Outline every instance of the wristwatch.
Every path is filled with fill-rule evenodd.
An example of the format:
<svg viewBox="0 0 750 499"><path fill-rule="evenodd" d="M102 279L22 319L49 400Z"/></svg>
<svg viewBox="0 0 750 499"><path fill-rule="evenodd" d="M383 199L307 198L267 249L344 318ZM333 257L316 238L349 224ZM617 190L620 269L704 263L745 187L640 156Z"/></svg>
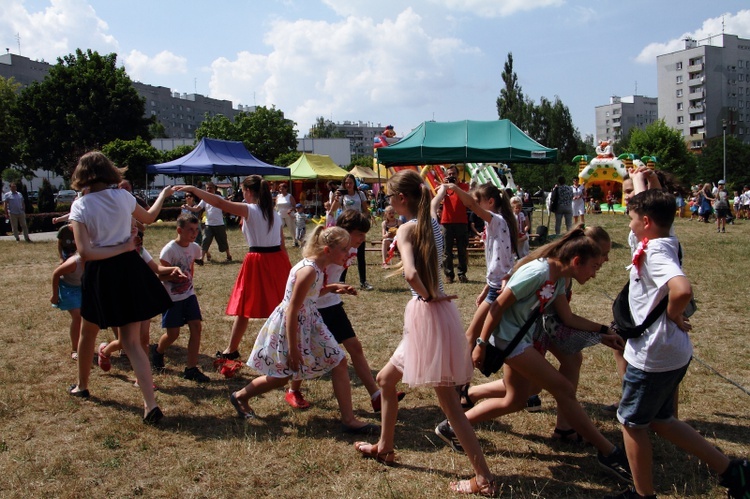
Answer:
<svg viewBox="0 0 750 499"><path fill-rule="evenodd" d="M476 342L475 342L477 346L483 346L487 345L487 342L480 337L477 337Z"/></svg>

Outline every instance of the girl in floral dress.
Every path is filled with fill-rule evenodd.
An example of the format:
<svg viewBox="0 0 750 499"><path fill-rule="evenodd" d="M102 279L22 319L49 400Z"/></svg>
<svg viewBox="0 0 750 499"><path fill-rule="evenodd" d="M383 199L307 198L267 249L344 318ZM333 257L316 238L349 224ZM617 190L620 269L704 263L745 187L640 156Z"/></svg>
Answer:
<svg viewBox="0 0 750 499"><path fill-rule="evenodd" d="M345 293L349 287L336 283L326 284L324 270L330 264L345 265L348 255L350 237L347 231L338 227L324 228L318 225L307 242L303 250L303 260L296 264L290 271L283 300L270 315L257 337L247 365L262 374L242 389L230 395L230 401L240 417L247 419L254 417L254 412L247 403L250 398L284 386L289 380L314 379L332 370L332 376L348 376L346 359L345 355L319 315L316 304L317 296L330 292ZM348 426L367 423L344 421Z"/></svg>

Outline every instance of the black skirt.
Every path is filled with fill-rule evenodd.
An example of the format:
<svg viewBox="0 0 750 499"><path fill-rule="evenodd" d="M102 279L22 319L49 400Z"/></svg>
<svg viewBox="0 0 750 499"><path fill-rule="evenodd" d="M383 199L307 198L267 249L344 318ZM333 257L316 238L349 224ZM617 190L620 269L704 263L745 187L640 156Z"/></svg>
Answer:
<svg viewBox="0 0 750 499"><path fill-rule="evenodd" d="M86 262L82 283L82 294L81 315L86 321L97 324L101 329L119 326L150 319L168 309L172 304L172 300L160 281L136 251L130 251L111 258Z"/></svg>

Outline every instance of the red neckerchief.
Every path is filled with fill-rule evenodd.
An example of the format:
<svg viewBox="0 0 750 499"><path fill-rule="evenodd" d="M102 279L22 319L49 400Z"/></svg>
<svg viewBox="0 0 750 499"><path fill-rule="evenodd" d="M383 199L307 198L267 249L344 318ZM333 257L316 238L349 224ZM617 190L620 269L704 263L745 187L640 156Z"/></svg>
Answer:
<svg viewBox="0 0 750 499"><path fill-rule="evenodd" d="M648 238L643 238L639 243L634 253L633 254L632 263L635 267L639 276L640 276L640 267L642 262L642 258L647 248Z"/></svg>
<svg viewBox="0 0 750 499"><path fill-rule="evenodd" d="M556 281L547 280L542 286L536 293L540 303L540 311L543 312L546 305L552 298L554 295L556 287Z"/></svg>

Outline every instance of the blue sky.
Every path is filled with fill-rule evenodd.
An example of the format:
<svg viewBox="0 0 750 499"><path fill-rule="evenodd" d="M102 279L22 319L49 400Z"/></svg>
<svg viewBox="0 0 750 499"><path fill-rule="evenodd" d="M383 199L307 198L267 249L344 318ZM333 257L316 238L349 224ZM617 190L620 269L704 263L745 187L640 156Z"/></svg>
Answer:
<svg viewBox="0 0 750 499"><path fill-rule="evenodd" d="M747 0L692 2L665 0L422 0L402 2L378 2L359 0L215 0L211 2L160 0L0 0L2 46L16 52L28 57L52 62L78 48L90 48L103 53L115 52L133 80L232 101L236 104L275 106L296 122L300 138L317 117L393 125L401 136L425 120L497 119L496 100L502 86L501 73L508 52L513 52L514 66L524 93L533 99L559 97L570 109L575 125L583 135L594 133L594 106L608 103L611 95L657 95L655 56L679 49L685 36L701 39L724 32L750 38L750 7Z"/></svg>

